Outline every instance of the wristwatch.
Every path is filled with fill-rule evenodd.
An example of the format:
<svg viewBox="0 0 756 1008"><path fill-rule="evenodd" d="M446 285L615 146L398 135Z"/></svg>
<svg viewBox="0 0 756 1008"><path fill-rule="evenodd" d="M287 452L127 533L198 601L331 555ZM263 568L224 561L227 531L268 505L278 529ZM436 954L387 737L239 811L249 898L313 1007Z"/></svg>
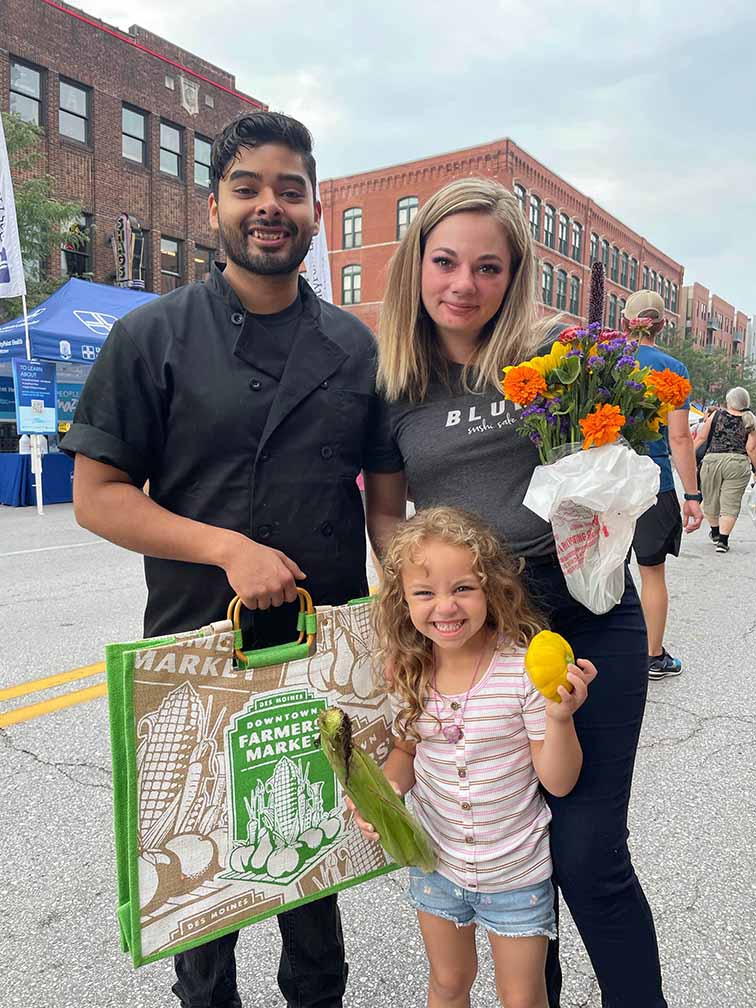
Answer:
<svg viewBox="0 0 756 1008"><path fill-rule="evenodd" d="M695 501L701 504L703 500L703 496L701 492L697 492L692 494L684 493L684 501Z"/></svg>

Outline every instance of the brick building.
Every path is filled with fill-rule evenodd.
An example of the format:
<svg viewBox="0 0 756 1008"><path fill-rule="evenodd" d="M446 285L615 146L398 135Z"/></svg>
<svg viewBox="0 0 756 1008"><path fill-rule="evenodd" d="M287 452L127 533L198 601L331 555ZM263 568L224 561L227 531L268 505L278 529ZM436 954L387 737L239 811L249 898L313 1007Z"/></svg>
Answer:
<svg viewBox="0 0 756 1008"><path fill-rule="evenodd" d="M111 241L119 214L128 213L144 232L143 278L146 289L162 293L206 273L217 242L206 221L211 137L235 115L244 110L267 107L236 89L234 76L136 25L125 33L73 7L51 0L4 0L0 7L0 107L42 127L42 168L54 178L57 197L80 203L84 216L72 226L84 229L89 241L84 246L61 253L50 265L52 275L85 275L105 284L115 279L115 261Z"/></svg>
<svg viewBox="0 0 756 1008"><path fill-rule="evenodd" d="M723 299L697 282L682 288L680 319L681 331L700 348L712 350L723 350L730 356L745 358L749 320L748 316Z"/></svg>
<svg viewBox="0 0 756 1008"><path fill-rule="evenodd" d="M578 321L586 317L591 263L600 258L605 264L607 276L606 325L617 326L628 295L639 288L657 289L664 299L669 327L677 328L683 267L521 149L509 138L417 161L321 182L321 196L330 252L334 300L356 312L370 327L375 328L385 286L388 264L400 238L419 205L444 184L466 176L491 177L515 192L534 236L539 264L539 298L544 314L563 313L567 321Z"/></svg>

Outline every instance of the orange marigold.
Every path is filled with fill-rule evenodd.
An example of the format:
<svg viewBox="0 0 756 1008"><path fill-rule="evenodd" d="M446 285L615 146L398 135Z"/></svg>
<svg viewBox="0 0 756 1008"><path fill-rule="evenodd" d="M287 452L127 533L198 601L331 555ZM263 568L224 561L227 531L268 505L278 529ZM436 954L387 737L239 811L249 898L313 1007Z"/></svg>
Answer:
<svg viewBox="0 0 756 1008"><path fill-rule="evenodd" d="M691 384L687 379L668 368L662 371L650 371L644 383L653 390L659 399L663 402L671 404L673 409L677 409L681 407L690 393L691 389Z"/></svg>
<svg viewBox="0 0 756 1008"><path fill-rule="evenodd" d="M534 400L536 396L547 392L547 384L543 376L533 368L527 365L520 365L506 368L502 387L505 397L516 404L527 406Z"/></svg>
<svg viewBox="0 0 756 1008"><path fill-rule="evenodd" d="M614 442L617 438L626 421L618 406L604 404L596 407L592 413L580 420L580 425L584 435L583 448L597 447Z"/></svg>

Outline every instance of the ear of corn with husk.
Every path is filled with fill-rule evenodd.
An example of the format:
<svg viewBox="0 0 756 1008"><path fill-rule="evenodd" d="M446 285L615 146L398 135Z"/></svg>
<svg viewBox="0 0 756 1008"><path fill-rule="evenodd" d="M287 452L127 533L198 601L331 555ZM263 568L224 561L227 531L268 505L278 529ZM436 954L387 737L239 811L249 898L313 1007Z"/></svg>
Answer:
<svg viewBox="0 0 756 1008"><path fill-rule="evenodd" d="M408 811L373 758L360 747L352 745L351 723L347 714L338 707L332 707L320 713L318 719L322 749L344 790L364 819L371 824L379 835L381 844L394 862L401 866L416 866L428 873L435 869L437 859L429 839L422 827Z"/></svg>

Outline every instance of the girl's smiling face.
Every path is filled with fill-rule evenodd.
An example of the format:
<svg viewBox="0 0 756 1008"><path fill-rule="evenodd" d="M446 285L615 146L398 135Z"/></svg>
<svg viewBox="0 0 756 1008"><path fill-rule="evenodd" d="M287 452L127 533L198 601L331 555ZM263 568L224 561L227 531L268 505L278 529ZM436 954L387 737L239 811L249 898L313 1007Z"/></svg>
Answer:
<svg viewBox="0 0 756 1008"><path fill-rule="evenodd" d="M423 306L435 325L437 337L447 357L460 363L465 363L477 345L482 330L500 308L512 278L512 258L503 225L491 213L466 211L447 216L427 236L421 264L421 294Z"/></svg>
<svg viewBox="0 0 756 1008"><path fill-rule="evenodd" d="M411 620L417 630L441 649L477 653L487 638L487 602L485 593L474 567L472 551L463 546L455 546L435 539L424 542L416 553L404 562L401 573L402 585Z"/></svg>

